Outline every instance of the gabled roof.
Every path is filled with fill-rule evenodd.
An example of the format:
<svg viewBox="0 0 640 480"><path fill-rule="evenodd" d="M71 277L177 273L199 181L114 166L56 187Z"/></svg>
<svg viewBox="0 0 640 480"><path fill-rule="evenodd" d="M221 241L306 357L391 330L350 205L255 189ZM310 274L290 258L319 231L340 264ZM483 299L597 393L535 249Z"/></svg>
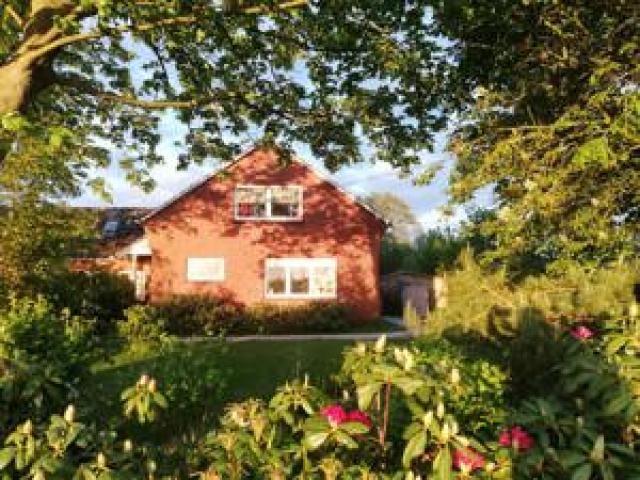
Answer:
<svg viewBox="0 0 640 480"><path fill-rule="evenodd" d="M259 146L252 146L252 147L238 155L230 162L220 168L216 169L201 179L195 182L140 219L141 223L145 222L167 208L186 195L187 195L206 183L220 173L228 169L257 150L261 150ZM314 173L319 178L350 199L368 213L387 226L389 223L381 214L359 199L355 195L348 191L308 164L297 157L293 155L292 160L303 165Z"/></svg>

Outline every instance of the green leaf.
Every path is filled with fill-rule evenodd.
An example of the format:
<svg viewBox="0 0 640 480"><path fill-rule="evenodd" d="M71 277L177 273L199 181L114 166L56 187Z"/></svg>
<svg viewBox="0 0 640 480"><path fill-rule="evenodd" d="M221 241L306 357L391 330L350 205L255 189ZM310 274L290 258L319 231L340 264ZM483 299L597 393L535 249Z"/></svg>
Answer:
<svg viewBox="0 0 640 480"><path fill-rule="evenodd" d="M346 446L347 448L354 449L358 447L358 443L349 435L341 430L336 430L335 435L336 441L340 444Z"/></svg>
<svg viewBox="0 0 640 480"><path fill-rule="evenodd" d="M9 464L10 464L14 457L16 451L15 447L8 447L1 450L0 451L0 470L2 470Z"/></svg>
<svg viewBox="0 0 640 480"><path fill-rule="evenodd" d="M326 440L329 435L329 432L318 432L316 433L307 433L304 438L304 442L306 446L309 450L315 450L321 446Z"/></svg>
<svg viewBox="0 0 640 480"><path fill-rule="evenodd" d="M426 445L427 437L427 433L424 429L417 433L417 434L410 438L404 450L402 461L404 467L409 468L411 461L419 455L423 453Z"/></svg>
<svg viewBox="0 0 640 480"><path fill-rule="evenodd" d="M358 398L358 405L361 410L366 410L370 405L372 401L374 396L379 392L381 386L381 382L368 383L370 384L361 385L357 387L356 391Z"/></svg>
<svg viewBox="0 0 640 480"><path fill-rule="evenodd" d="M574 471L572 477L571 475L571 480L589 480L591 476L592 470L592 465L589 463L587 463L582 465Z"/></svg>
<svg viewBox="0 0 640 480"><path fill-rule="evenodd" d="M318 415L308 418L303 425L303 429L307 432L311 433L320 432L328 432L331 428L331 427L328 421L325 417Z"/></svg>
<svg viewBox="0 0 640 480"><path fill-rule="evenodd" d="M364 434L371 430L367 426L360 422L346 422L339 425L339 429L340 429L352 435L359 434Z"/></svg>
<svg viewBox="0 0 640 480"><path fill-rule="evenodd" d="M560 457L560 463L566 470L570 470L574 467L586 461L587 457L583 454L576 451L570 451L566 452L562 452L559 457Z"/></svg>
<svg viewBox="0 0 640 480"><path fill-rule="evenodd" d="M583 168L590 164L596 163L606 167L610 165L610 153L606 137L600 137L591 140L585 143L578 148L572 159L572 163Z"/></svg>
<svg viewBox="0 0 640 480"><path fill-rule="evenodd" d="M631 404L633 400L625 391L615 397L605 405L602 413L607 416L611 415L615 415L621 412Z"/></svg>
<svg viewBox="0 0 640 480"><path fill-rule="evenodd" d="M433 465L434 473L433 480L450 480L451 476L451 456L450 452L449 447L444 447L437 455L435 459Z"/></svg>
<svg viewBox="0 0 640 480"><path fill-rule="evenodd" d="M603 435L599 435L594 443L594 445L590 455L591 460L595 463L602 463L604 460L605 440Z"/></svg>

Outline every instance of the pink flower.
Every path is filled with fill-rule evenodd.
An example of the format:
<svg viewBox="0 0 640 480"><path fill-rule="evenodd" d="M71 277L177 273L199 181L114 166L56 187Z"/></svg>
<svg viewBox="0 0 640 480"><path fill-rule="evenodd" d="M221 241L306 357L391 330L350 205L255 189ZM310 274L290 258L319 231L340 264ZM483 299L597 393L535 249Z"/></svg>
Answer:
<svg viewBox="0 0 640 480"><path fill-rule="evenodd" d="M485 459L477 452L470 448L465 449L459 449L454 452L452 462L455 469L471 472L477 469L483 468L485 464Z"/></svg>
<svg viewBox="0 0 640 480"><path fill-rule="evenodd" d="M320 410L320 414L324 416L329 422L333 427L347 421L347 414L343 407L339 405L335 404L325 407Z"/></svg>
<svg viewBox="0 0 640 480"><path fill-rule="evenodd" d="M500 435L499 440L499 444L506 447L512 447L519 451L525 451L531 449L535 443L531 435L519 426L513 426L510 431L503 431Z"/></svg>
<svg viewBox="0 0 640 480"><path fill-rule="evenodd" d="M534 445L534 441L530 434L523 429L519 426L514 426L511 431L512 442L516 449L524 451L531 449Z"/></svg>
<svg viewBox="0 0 640 480"><path fill-rule="evenodd" d="M500 434L499 439L499 444L502 446L506 447L510 447L512 442L511 439L511 435L508 431L504 431Z"/></svg>
<svg viewBox="0 0 640 480"><path fill-rule="evenodd" d="M584 325L580 325L571 329L570 334L575 338L579 340L586 340L593 337L595 335L594 331Z"/></svg>
<svg viewBox="0 0 640 480"><path fill-rule="evenodd" d="M352 422L357 422L361 423L370 429L372 426L372 422L369 416L365 413L359 410L355 410L347 413L347 421Z"/></svg>

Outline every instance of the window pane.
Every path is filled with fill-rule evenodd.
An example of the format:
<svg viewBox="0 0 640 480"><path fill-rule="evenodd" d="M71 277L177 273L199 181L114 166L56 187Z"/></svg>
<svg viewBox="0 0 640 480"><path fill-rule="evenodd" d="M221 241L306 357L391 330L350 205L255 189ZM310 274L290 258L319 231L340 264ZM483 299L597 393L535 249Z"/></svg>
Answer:
<svg viewBox="0 0 640 480"><path fill-rule="evenodd" d="M310 292L310 284L309 269L306 267L290 267L291 283L291 293L296 294L306 294Z"/></svg>
<svg viewBox="0 0 640 480"><path fill-rule="evenodd" d="M235 199L237 207L237 216L242 217L266 217L266 187L238 187L236 190Z"/></svg>
<svg viewBox="0 0 640 480"><path fill-rule="evenodd" d="M267 294L282 294L286 293L286 271L285 267L279 266L271 266L267 268Z"/></svg>
<svg viewBox="0 0 640 480"><path fill-rule="evenodd" d="M295 218L299 216L300 208L299 203L300 197L298 188L288 187L272 187L271 192L271 214L275 217L280 217Z"/></svg>
<svg viewBox="0 0 640 480"><path fill-rule="evenodd" d="M335 274L335 269L330 266L318 266L313 269L313 293L320 295L335 295L336 291Z"/></svg>

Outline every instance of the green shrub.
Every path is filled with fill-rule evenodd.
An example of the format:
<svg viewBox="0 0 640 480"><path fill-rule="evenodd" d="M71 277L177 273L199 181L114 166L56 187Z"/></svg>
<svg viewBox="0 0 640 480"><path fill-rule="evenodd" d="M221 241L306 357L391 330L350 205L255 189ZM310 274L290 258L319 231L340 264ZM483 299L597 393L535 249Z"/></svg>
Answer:
<svg viewBox="0 0 640 480"><path fill-rule="evenodd" d="M223 334L273 334L341 331L353 321L354 316L352 311L348 306L332 302L315 302L294 306L287 306L265 303L244 308L233 302L224 298L202 295L180 295L155 305L160 316L166 320L167 330L170 334L185 336L213 336Z"/></svg>
<svg viewBox="0 0 640 480"><path fill-rule="evenodd" d="M438 334L449 331L478 333L484 336L499 336L517 328L520 321L532 314L553 321L561 317L591 316L601 318L619 318L625 315L634 300L633 287L640 277L640 262L613 265L593 271L573 267L565 271L562 276L531 276L520 282L510 281L505 271L484 269L476 263L469 251L464 251L460 258L459 269L446 275L447 293L447 306L431 313L425 326L430 333Z"/></svg>
<svg viewBox="0 0 640 480"><path fill-rule="evenodd" d="M12 299L6 311L0 315L0 398L0 431L8 425L12 425L28 416L41 417L62 406L77 395L76 388L89 371L88 367L95 353L92 337L92 323L66 314L59 315L46 300L41 297L35 300L25 299Z"/></svg>
<svg viewBox="0 0 640 480"><path fill-rule="evenodd" d="M68 272L49 279L39 290L58 309L67 308L73 315L97 320L96 326L99 332L105 332L114 328L117 320L124 318L124 311L136 302L134 287L132 283L126 276L107 272L98 271L90 273L78 272Z"/></svg>
<svg viewBox="0 0 640 480"><path fill-rule="evenodd" d="M168 332L173 335L186 336L213 336L225 333L236 331L242 320L242 309L234 302L224 298L207 295L177 295L155 305L161 317L166 319Z"/></svg>
<svg viewBox="0 0 640 480"><path fill-rule="evenodd" d="M125 310L125 320L118 321L118 331L120 335L132 344L144 342L145 343L154 343L161 342L167 339L167 321L162 316L156 307L148 305L135 305Z"/></svg>
<svg viewBox="0 0 640 480"><path fill-rule="evenodd" d="M253 306L247 309L243 324L238 327L244 332L271 334L289 333L336 332L344 330L352 320L354 313L345 305L336 303L314 302L308 304L296 306L280 306L266 303Z"/></svg>
<svg viewBox="0 0 640 480"><path fill-rule="evenodd" d="M452 414L476 436L490 441L505 422L508 410L509 375L497 349L476 347L469 343L464 346L457 345L445 339L432 337L419 340L414 343L416 362L431 371L434 377L449 377L452 385L445 393L446 403Z"/></svg>

